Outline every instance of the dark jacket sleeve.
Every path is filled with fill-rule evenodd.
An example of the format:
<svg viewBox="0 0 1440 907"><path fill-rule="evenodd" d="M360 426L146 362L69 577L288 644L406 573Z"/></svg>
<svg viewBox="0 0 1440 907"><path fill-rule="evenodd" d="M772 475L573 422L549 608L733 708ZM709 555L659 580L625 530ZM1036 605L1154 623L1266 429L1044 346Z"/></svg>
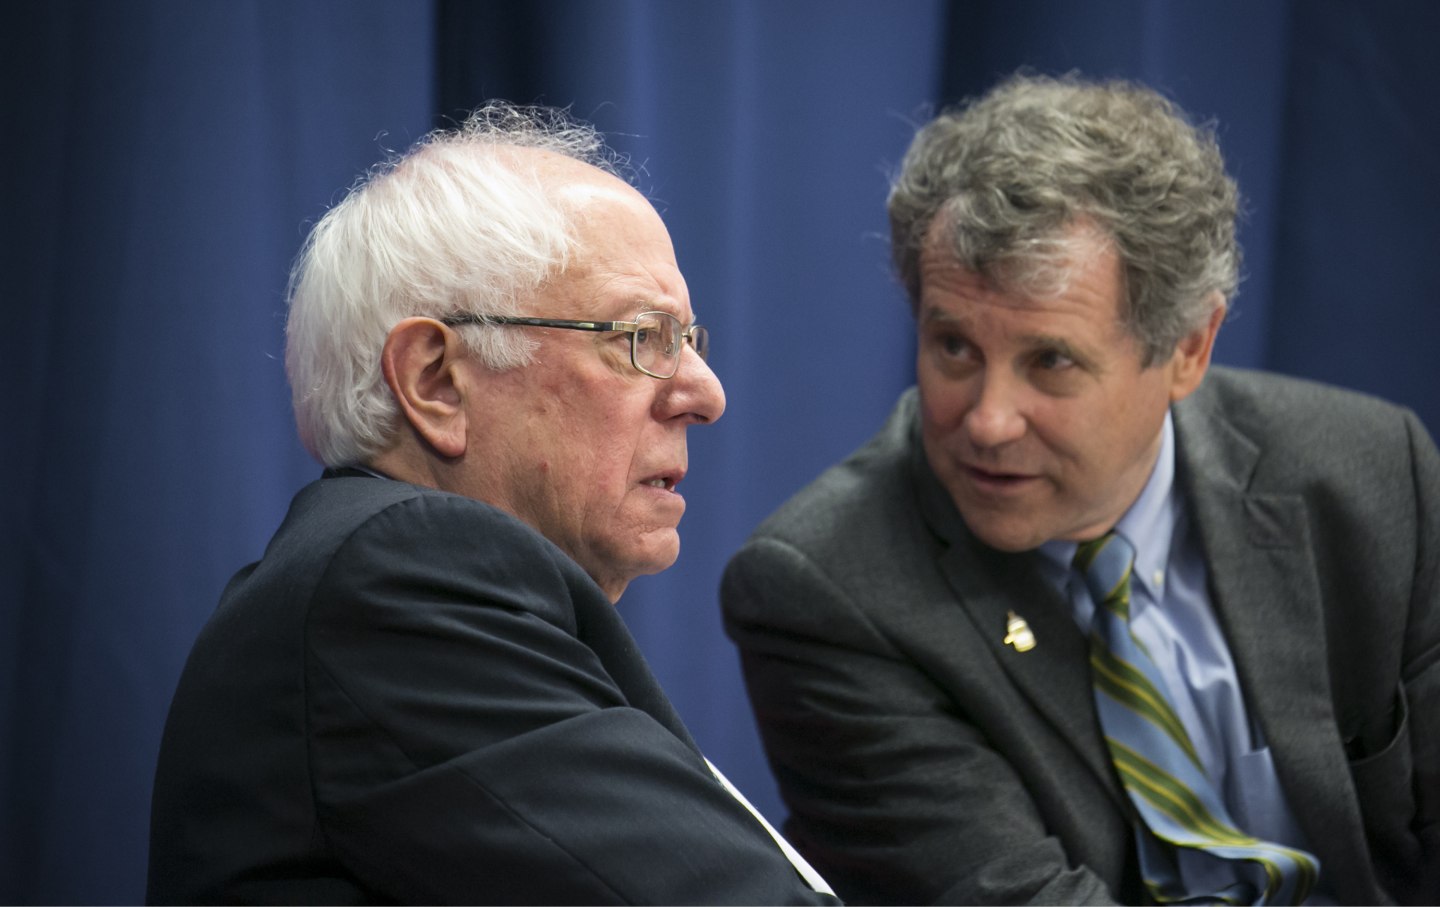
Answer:
<svg viewBox="0 0 1440 907"><path fill-rule="evenodd" d="M339 549L315 592L305 639L308 736L319 827L336 857L372 890L399 901L434 903L797 903L826 901L807 887L758 823L716 783L699 754L645 711L633 707L579 631L585 620L615 620L611 606L571 561L525 528L460 499L425 495L391 506L365 522ZM605 656L639 659L634 651Z"/></svg>
<svg viewBox="0 0 1440 907"><path fill-rule="evenodd" d="M862 611L803 551L782 539L757 534L730 563L721 588L727 629L740 648L745 678L771 763L792 814L786 833L848 903L1117 904L1101 878L1085 867L1072 867L1059 840L1049 833L1022 779L957 707L955 700L869 622ZM1096 833L1124 835L1126 830L1103 825L1108 817L1096 816Z"/></svg>
<svg viewBox="0 0 1440 907"><path fill-rule="evenodd" d="M1393 808L1412 802L1408 791L1399 791L1393 800L1382 794L1368 799L1362 782L1362 809L1369 813L1393 809L1386 826L1402 831L1395 835L1395 853L1378 846L1377 863L1388 889L1403 902L1440 904L1440 452L1416 416L1406 413L1414 467L1417 535L1415 570L1402 671L1405 710L1393 745L1358 766L1357 783L1369 779L1382 791L1412 776L1409 772L1396 772L1396 760L1409 759L1413 769L1414 818L1403 823L1403 812ZM1419 853L1405 853L1408 833L1412 834ZM1409 742L1409 752L1398 752ZM1410 860L1397 859L1403 852ZM1400 871L1391 871L1398 862Z"/></svg>

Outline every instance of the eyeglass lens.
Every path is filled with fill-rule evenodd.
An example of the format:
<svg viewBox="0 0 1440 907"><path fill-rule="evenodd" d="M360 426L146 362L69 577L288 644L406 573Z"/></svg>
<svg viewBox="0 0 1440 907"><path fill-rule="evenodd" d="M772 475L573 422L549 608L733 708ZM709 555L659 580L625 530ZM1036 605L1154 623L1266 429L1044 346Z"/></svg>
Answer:
<svg viewBox="0 0 1440 907"><path fill-rule="evenodd" d="M633 346L636 365L644 371L668 378L676 372L682 345L684 341L679 320L675 316L660 312L647 312L636 317L640 328L633 334ZM708 352L708 334L703 327L696 326L691 329L690 335L691 341L697 352L703 359Z"/></svg>

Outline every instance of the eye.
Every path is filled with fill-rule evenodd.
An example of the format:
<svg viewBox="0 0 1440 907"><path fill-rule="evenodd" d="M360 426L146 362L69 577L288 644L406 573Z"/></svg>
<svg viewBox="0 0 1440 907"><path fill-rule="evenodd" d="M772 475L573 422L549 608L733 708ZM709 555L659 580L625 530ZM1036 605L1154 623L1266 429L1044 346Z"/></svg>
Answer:
<svg viewBox="0 0 1440 907"><path fill-rule="evenodd" d="M1036 388L1052 396L1069 397L1081 392L1088 386L1087 379L1094 377L1089 362L1076 355L1073 351L1062 346L1038 348L1029 358L1030 380Z"/></svg>
<svg viewBox="0 0 1440 907"><path fill-rule="evenodd" d="M961 359L972 353L970 345L962 335L953 331L940 329L929 332L926 338L933 352L942 359Z"/></svg>
<svg viewBox="0 0 1440 907"><path fill-rule="evenodd" d="M1077 364L1070 356L1058 350L1049 349L1038 352L1033 361L1037 367L1046 371L1059 371L1072 368Z"/></svg>
<svg viewBox="0 0 1440 907"><path fill-rule="evenodd" d="M939 374L958 379L969 375L983 365L983 356L967 336L952 323L932 322L920 335L920 346L923 358Z"/></svg>

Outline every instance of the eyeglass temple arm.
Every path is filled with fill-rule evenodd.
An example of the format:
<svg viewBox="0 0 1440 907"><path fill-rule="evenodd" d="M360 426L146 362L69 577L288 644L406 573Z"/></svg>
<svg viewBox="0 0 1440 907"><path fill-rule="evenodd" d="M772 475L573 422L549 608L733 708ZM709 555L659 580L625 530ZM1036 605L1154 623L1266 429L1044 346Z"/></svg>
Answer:
<svg viewBox="0 0 1440 907"><path fill-rule="evenodd" d="M622 321L598 322L540 318L524 316L487 316L465 313L443 317L439 320L448 326L469 325L519 325L571 329L600 332L613 331L623 331L633 333L642 328L639 323Z"/></svg>

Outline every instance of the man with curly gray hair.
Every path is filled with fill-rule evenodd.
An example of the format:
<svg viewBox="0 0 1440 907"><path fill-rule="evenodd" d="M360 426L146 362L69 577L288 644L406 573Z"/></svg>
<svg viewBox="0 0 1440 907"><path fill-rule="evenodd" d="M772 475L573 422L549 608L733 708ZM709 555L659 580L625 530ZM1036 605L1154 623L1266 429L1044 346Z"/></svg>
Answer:
<svg viewBox="0 0 1440 907"><path fill-rule="evenodd" d="M148 900L161 903L834 903L823 881L703 757L648 669L612 606L634 577L666 569L677 557L689 428L718 420L726 404L664 225L591 128L555 111L494 104L373 171L313 228L291 280L286 362L301 439L327 471L299 493L261 560L236 574L189 657L167 720L154 790Z"/></svg>
<svg viewBox="0 0 1440 907"><path fill-rule="evenodd" d="M1440 899L1440 454L1412 412L1343 390L1210 364L1212 348L1238 282L1237 193L1213 137L1158 93L1135 84L1020 75L923 126L908 151L889 198L893 259L918 324L917 379L874 440L800 492L757 530L728 568L721 595L768 753L792 816L787 832L848 901L872 903L1432 903Z"/></svg>

